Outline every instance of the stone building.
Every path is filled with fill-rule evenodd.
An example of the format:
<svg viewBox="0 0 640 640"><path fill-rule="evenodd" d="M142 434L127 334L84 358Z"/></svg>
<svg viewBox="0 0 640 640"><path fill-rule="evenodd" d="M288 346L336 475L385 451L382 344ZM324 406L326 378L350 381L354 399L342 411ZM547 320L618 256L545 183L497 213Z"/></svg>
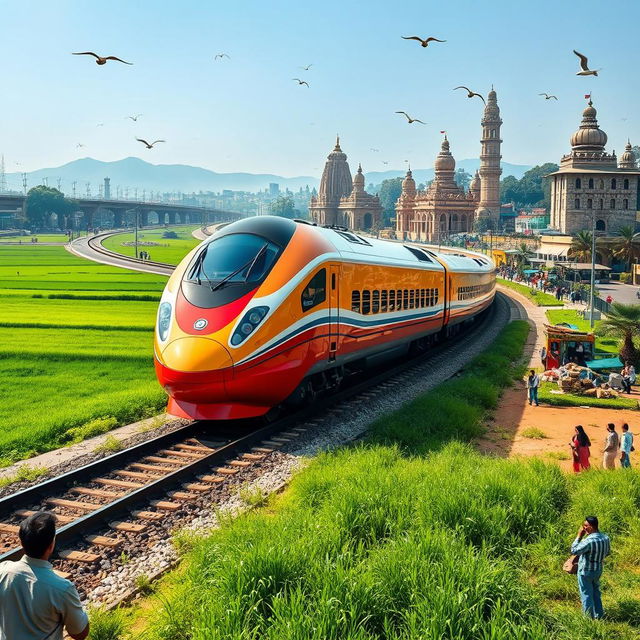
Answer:
<svg viewBox="0 0 640 640"><path fill-rule="evenodd" d="M489 93L481 122L482 132L479 177L481 182L480 201L476 214L479 219L485 219L488 228L499 229L501 207L500 195L501 155L501 144L500 131L502 123L499 107L497 103L497 95L493 87Z"/></svg>
<svg viewBox="0 0 640 640"><path fill-rule="evenodd" d="M619 163L614 150L610 155L605 149L607 134L600 129L596 117L597 113L591 100L583 112L583 118L579 128L571 137L571 152L562 157L559 170L549 175L551 182L551 215L550 226L564 234L574 235L584 229L590 230L595 221L595 230L612 236L622 226L635 227L639 196L639 175L635 156L628 141Z"/></svg>
<svg viewBox="0 0 640 640"><path fill-rule="evenodd" d="M501 145L500 130L502 122L494 88L488 94L481 122L482 128L480 167L473 179L467 192L455 183L455 160L450 152L449 142L446 135L435 163L435 178L426 191L416 192L415 183L409 170L403 184L402 193L396 205L396 233L401 238L431 242L440 242L449 234L473 231L476 220L484 220L485 228L498 229L501 223L500 183L501 167Z"/></svg>
<svg viewBox="0 0 640 640"><path fill-rule="evenodd" d="M402 184L402 191L396 205L396 232L399 238L420 241L439 242L452 233L468 232L472 230L476 211L479 205L482 190L480 177L477 172L467 192L455 183L455 160L450 151L450 145L446 134L435 162L435 178L425 191L417 191L410 168Z"/></svg>
<svg viewBox="0 0 640 640"><path fill-rule="evenodd" d="M382 220L382 207L378 197L367 193L364 187L364 176L360 165L355 177L352 178L346 154L341 150L339 136L335 147L328 157L323 172L319 189L317 196L311 198L309 206L309 212L313 221L320 225L344 226L353 230L366 230L380 227Z"/></svg>

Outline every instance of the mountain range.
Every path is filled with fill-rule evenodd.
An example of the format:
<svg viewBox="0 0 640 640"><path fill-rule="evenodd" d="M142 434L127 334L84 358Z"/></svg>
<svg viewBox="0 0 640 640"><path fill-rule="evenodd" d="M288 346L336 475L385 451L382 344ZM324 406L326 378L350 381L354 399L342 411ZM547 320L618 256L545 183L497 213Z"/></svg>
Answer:
<svg viewBox="0 0 640 640"><path fill-rule="evenodd" d="M117 161L105 162L90 158L79 159L58 167L40 169L27 174L27 183L29 187L44 183L46 177L50 187L55 187L60 179L62 191L71 194L74 180L78 196L85 193L87 181L91 184L92 194L97 195L99 185L105 177L111 178L111 193L115 198L117 186L122 188L129 187L131 195L135 187L140 191L180 192L187 193L205 191L219 192L224 189L256 192L268 188L270 183L279 183L281 191L287 188L294 191L307 185L311 188L319 186L319 177L307 176L285 177L274 174L232 173L218 173L204 168L186 165L155 165L134 157L128 157ZM405 175L406 169L365 173L366 183L378 185L385 179ZM510 175L520 178L529 166L503 163L503 176ZM7 173L7 187L18 191L22 189L22 175L18 173ZM413 175L418 183L433 179L433 169L413 169ZM456 165L473 174L479 164L478 159L460 160Z"/></svg>

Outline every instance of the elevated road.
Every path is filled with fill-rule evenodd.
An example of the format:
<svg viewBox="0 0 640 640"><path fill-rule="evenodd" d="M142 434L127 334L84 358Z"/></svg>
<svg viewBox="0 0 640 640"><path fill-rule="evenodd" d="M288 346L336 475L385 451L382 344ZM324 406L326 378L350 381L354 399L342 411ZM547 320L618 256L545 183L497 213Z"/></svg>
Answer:
<svg viewBox="0 0 640 640"><path fill-rule="evenodd" d="M123 231L111 231L91 236L81 237L66 245L67 250L80 257L94 261L102 264L124 268L145 273L150 273L158 275L170 276L176 266L165 263L147 261L125 256L112 251L108 250L102 245L102 241L111 236L121 233Z"/></svg>

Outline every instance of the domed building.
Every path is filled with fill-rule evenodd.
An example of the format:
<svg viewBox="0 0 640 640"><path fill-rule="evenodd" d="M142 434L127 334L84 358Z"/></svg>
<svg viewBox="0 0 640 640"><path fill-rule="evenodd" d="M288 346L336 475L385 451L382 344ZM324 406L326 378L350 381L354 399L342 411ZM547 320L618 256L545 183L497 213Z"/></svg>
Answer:
<svg viewBox="0 0 640 640"><path fill-rule="evenodd" d="M345 226L352 230L367 230L380 227L382 218L382 207L378 197L367 193L365 189L365 179L360 165L353 180L347 160L346 154L341 150L339 136L334 148L327 158L317 196L310 199L309 212L313 221L320 225Z"/></svg>
<svg viewBox="0 0 640 640"><path fill-rule="evenodd" d="M624 226L635 227L636 211L639 207L639 187L637 162L629 141L618 163L615 151L609 154L605 149L608 139L607 134L599 128L596 111L590 99L588 105L584 110L582 121L578 129L570 138L571 152L562 157L558 171L549 175L551 182L551 227L565 234L574 235L579 231L592 228L595 213L595 230L611 236Z"/></svg>
<svg viewBox="0 0 640 640"><path fill-rule="evenodd" d="M402 184L402 191L396 205L396 231L399 238L418 241L440 242L449 234L472 231L476 208L480 203L481 181L477 172L468 192L455 183L455 160L450 150L450 144L445 134L440 151L435 161L435 178L425 191L417 191L410 168Z"/></svg>

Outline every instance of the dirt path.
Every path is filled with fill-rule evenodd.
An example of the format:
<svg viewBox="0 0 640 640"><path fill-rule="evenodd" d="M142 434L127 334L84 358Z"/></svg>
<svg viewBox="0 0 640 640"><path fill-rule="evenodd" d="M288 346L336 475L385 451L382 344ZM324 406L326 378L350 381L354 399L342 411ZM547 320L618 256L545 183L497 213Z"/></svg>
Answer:
<svg viewBox="0 0 640 640"><path fill-rule="evenodd" d="M518 388L507 390L502 397L493 419L487 426L487 433L476 442L481 451L503 457L522 456L540 456L550 460L556 460L565 471L572 468L569 444L576 425L581 424L592 441L591 463L598 468L601 464L607 423L612 422L619 426L626 421L636 437L636 442L640 441L640 411L614 410L603 408L554 407L542 405L538 407L528 405L524 383ZM546 321L545 308L533 305L525 298L506 288L499 288L506 294L516 299L526 311L532 330L525 346L525 356L530 357L530 366L539 367L538 355L544 339L543 325ZM541 438L531 438L531 429L539 430L545 435ZM636 386L633 396L640 401L640 394ZM636 461L640 465L640 453Z"/></svg>

